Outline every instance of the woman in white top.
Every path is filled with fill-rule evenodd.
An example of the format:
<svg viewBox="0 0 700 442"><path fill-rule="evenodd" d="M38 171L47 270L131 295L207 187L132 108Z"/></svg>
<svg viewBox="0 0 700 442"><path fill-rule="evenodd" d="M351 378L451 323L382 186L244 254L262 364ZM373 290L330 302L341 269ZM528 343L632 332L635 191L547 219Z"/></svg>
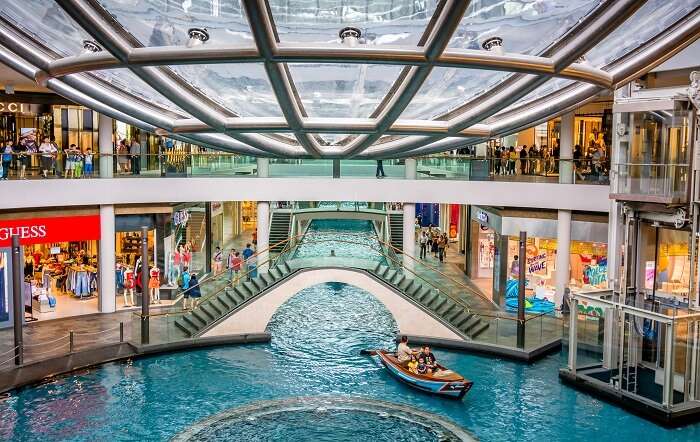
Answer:
<svg viewBox="0 0 700 442"><path fill-rule="evenodd" d="M39 147L39 151L41 154L41 165L42 173L44 178L48 178L48 172L53 169L53 162L56 155L57 151L56 147L51 143L49 137L44 137L42 143Z"/></svg>

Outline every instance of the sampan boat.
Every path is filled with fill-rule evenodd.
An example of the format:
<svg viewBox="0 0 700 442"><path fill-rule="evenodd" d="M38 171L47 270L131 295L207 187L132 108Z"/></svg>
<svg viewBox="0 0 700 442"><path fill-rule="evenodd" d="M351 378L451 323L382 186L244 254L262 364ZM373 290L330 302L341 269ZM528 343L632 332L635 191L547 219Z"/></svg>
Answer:
<svg viewBox="0 0 700 442"><path fill-rule="evenodd" d="M395 377L412 387L426 392L442 396L458 399L462 399L472 386L473 382L466 379L461 375L438 364L439 371L432 375L423 375L410 372L408 369L403 367L393 353L384 350L367 351L368 355L369 354L378 356L380 360L387 370Z"/></svg>

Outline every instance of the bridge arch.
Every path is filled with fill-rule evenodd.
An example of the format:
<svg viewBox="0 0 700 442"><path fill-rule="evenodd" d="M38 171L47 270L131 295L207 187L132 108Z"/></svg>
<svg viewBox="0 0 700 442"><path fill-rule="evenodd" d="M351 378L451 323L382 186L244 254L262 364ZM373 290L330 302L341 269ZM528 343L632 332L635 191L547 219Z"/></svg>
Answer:
<svg viewBox="0 0 700 442"><path fill-rule="evenodd" d="M368 292L380 301L394 317L401 334L455 340L465 340L447 326L430 315L425 311L364 271L360 270L336 268L315 268L301 270L229 316L206 332L202 337L208 337L238 334L264 333L274 313L288 300L304 289L323 283L337 282L355 286Z"/></svg>

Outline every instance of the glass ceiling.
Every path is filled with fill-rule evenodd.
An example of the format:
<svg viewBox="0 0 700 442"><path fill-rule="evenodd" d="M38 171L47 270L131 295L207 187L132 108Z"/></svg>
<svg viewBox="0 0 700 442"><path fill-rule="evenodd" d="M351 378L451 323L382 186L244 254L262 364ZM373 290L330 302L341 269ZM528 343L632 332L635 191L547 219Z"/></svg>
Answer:
<svg viewBox="0 0 700 442"><path fill-rule="evenodd" d="M490 123L503 113L538 105L555 117L557 110L548 111L540 98L558 93L565 86L591 83L608 90L614 83L604 69L644 45L660 44L653 38L667 32L679 20L690 20L699 14L700 0L649 0L620 24L612 6L629 0L482 0L462 1L414 0L100 0L4 0L0 2L0 27L9 42L13 32L26 36L26 46L10 47L16 57L48 72L58 80L68 74L99 77L105 104L122 113L133 107L123 105L126 99L163 114L152 121L172 122L165 132L223 132L231 115L250 119L243 127L251 131L236 138L250 147L277 155L298 155L303 149L309 156L350 155L381 151L398 154L403 144L414 150L418 144L461 133L473 138L469 128L459 126L459 115L478 107L478 135L489 134ZM574 55L583 56L594 71L574 80L555 73L529 94L506 80L515 74L540 75L547 60L517 61L518 55L539 55L557 41L572 42ZM573 38L586 28L600 29L595 46L587 51ZM120 48L120 55L102 49L100 63L83 46L85 40L95 41L101 48ZM483 50L482 43L493 36L502 38L502 50ZM339 37L339 30L349 26L359 29L360 39ZM188 30L201 28L209 37L205 42L190 39ZM495 99L480 107L482 93L503 89ZM56 76L52 67L64 57L60 70ZM143 70L142 66L161 66L162 70ZM112 65L104 65L104 56L113 57ZM667 45L686 43L680 35L676 40ZM92 93L71 82L81 93ZM511 96L521 97L508 107ZM85 8L95 9L93 14L83 14ZM277 69L275 64L285 64L287 69ZM388 133L395 124L401 129ZM358 132L370 135L357 139ZM478 51L481 58L468 56ZM235 150L235 142L225 149Z"/></svg>

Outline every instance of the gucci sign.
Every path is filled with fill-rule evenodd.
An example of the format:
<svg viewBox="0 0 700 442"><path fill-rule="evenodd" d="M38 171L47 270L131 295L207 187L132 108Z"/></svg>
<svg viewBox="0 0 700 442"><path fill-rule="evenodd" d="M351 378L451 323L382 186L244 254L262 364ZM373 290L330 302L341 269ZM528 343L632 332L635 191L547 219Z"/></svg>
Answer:
<svg viewBox="0 0 700 442"><path fill-rule="evenodd" d="M24 104L25 103L13 103L15 102L6 103L0 102L0 112L24 112L29 110L29 106Z"/></svg>

